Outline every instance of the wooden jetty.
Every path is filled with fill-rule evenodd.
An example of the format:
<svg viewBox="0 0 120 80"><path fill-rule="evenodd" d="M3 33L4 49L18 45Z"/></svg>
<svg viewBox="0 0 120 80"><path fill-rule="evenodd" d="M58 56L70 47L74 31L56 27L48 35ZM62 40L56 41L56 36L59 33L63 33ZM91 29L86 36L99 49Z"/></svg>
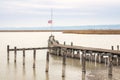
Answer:
<svg viewBox="0 0 120 80"><path fill-rule="evenodd" d="M49 49L49 53L52 54L60 56L63 56L64 59L64 55L67 57L79 59L82 58L82 72L86 72L85 65L86 65L85 61L88 60L95 61L101 63L105 62L106 58L108 61L106 62L108 65L108 74L111 75L112 75L112 66L113 64L118 65L120 62L119 63L120 55L119 47L117 44L117 51L116 49L115 51L113 46L110 48L112 48L111 50L109 49L96 48L88 47L79 46L73 45L73 42L71 42L71 45L66 45L65 41L64 44L60 44L57 40L55 40L54 36L50 36L48 43L48 47L52 47L53 48ZM108 57L105 57L106 56Z"/></svg>
<svg viewBox="0 0 120 80"><path fill-rule="evenodd" d="M114 50L114 49L113 45L111 48L113 49L109 50L111 49L94 48L90 47L77 46L72 43L74 42L71 42L71 45L66 45L65 41L64 44L60 44L59 41L55 40L54 36L52 35L51 35L48 40L48 47L44 47L32 48L20 48L14 47L14 49L10 49L9 44L7 47L7 59L9 63L9 59L10 51L14 51L14 61L16 64L17 58L17 51L23 51L23 66L25 66L25 55L26 57L25 52L27 50L33 50L33 68L35 68L36 60L36 50L41 50L48 49L46 56L46 67L45 71L48 72L49 72L49 54L53 54L59 56L63 56L62 73L62 77L65 77L66 59L68 57L72 58L81 59L82 61L82 72L84 72L85 74L86 70L86 60L99 62L100 63L104 63L108 64L108 75L112 75L112 66L113 64L118 65L119 65L120 61L119 63L120 55L119 47L117 44L117 50ZM106 57L103 56L108 56ZM106 60L108 61L105 61Z"/></svg>

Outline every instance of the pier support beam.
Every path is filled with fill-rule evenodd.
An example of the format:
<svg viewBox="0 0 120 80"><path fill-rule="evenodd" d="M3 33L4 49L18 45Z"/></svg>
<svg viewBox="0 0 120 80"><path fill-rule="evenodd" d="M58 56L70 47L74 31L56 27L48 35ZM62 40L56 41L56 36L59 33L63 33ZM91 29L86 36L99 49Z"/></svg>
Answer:
<svg viewBox="0 0 120 80"><path fill-rule="evenodd" d="M9 63L9 45L7 45L7 59Z"/></svg>
<svg viewBox="0 0 120 80"><path fill-rule="evenodd" d="M50 71L49 70L49 52L47 52L46 59L46 72Z"/></svg>
<svg viewBox="0 0 120 80"><path fill-rule="evenodd" d="M71 42L71 46L73 46L73 42Z"/></svg>
<svg viewBox="0 0 120 80"><path fill-rule="evenodd" d="M57 50L57 56L59 56L60 49L58 47Z"/></svg>
<svg viewBox="0 0 120 80"><path fill-rule="evenodd" d="M111 49L114 50L114 46L111 46Z"/></svg>
<svg viewBox="0 0 120 80"><path fill-rule="evenodd" d="M82 51L82 72L86 73L86 59L85 54L86 56L86 51Z"/></svg>
<svg viewBox="0 0 120 80"><path fill-rule="evenodd" d="M117 67L119 65L118 61L119 63L119 57L117 55L116 59L116 63Z"/></svg>
<svg viewBox="0 0 120 80"><path fill-rule="evenodd" d="M17 52L17 48L15 46L14 48L14 62L16 63Z"/></svg>
<svg viewBox="0 0 120 80"><path fill-rule="evenodd" d="M92 63L92 51L89 51L90 56L90 60Z"/></svg>
<svg viewBox="0 0 120 80"><path fill-rule="evenodd" d="M117 50L119 50L119 45L117 45Z"/></svg>
<svg viewBox="0 0 120 80"><path fill-rule="evenodd" d="M66 45L66 42L64 40L64 45Z"/></svg>
<svg viewBox="0 0 120 80"><path fill-rule="evenodd" d="M112 54L109 55L109 59L108 70L108 75L111 75L112 77Z"/></svg>
<svg viewBox="0 0 120 80"><path fill-rule="evenodd" d="M64 51L63 53L63 57L62 68L62 77L65 77L65 73L66 65L66 52L68 51Z"/></svg>
<svg viewBox="0 0 120 80"><path fill-rule="evenodd" d="M99 61L100 64L102 61L102 55L100 54L98 55Z"/></svg>
<svg viewBox="0 0 120 80"><path fill-rule="evenodd" d="M23 66L25 66L25 49L23 49Z"/></svg>
<svg viewBox="0 0 120 80"><path fill-rule="evenodd" d="M66 57L65 53L63 57L62 70L62 77L65 77L65 73L66 63Z"/></svg>
<svg viewBox="0 0 120 80"><path fill-rule="evenodd" d="M75 50L71 49L71 56L73 59L74 55L74 51ZM71 42L71 46L73 46L73 42Z"/></svg>
<svg viewBox="0 0 120 80"><path fill-rule="evenodd" d="M72 48L71 52L71 56L73 59L74 55L74 50Z"/></svg>
<svg viewBox="0 0 120 80"><path fill-rule="evenodd" d="M34 49L33 52L33 68L35 68L36 58L36 49Z"/></svg>

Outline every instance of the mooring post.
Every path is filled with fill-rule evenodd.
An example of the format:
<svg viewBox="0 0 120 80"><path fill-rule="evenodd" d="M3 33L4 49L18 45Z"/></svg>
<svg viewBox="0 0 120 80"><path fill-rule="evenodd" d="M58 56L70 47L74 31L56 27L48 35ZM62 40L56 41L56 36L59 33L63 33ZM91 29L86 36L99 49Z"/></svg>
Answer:
<svg viewBox="0 0 120 80"><path fill-rule="evenodd" d="M92 53L92 51L89 51L90 55L90 57L91 63L93 59L91 58L93 58Z"/></svg>
<svg viewBox="0 0 120 80"><path fill-rule="evenodd" d="M25 64L25 49L23 49L23 67Z"/></svg>
<svg viewBox="0 0 120 80"><path fill-rule="evenodd" d="M86 74L86 60L85 62L86 58L85 57L86 51L82 51L82 72L85 72Z"/></svg>
<svg viewBox="0 0 120 80"><path fill-rule="evenodd" d="M71 46L73 46L73 42L71 42Z"/></svg>
<svg viewBox="0 0 120 80"><path fill-rule="evenodd" d="M50 71L49 70L49 52L47 52L46 59L46 72Z"/></svg>
<svg viewBox="0 0 120 80"><path fill-rule="evenodd" d="M117 45L117 50L119 50L119 45Z"/></svg>
<svg viewBox="0 0 120 80"><path fill-rule="evenodd" d="M111 49L114 50L114 46L111 46Z"/></svg>
<svg viewBox="0 0 120 80"><path fill-rule="evenodd" d="M71 52L72 56L71 54L72 59L74 56L74 50L72 48Z"/></svg>
<svg viewBox="0 0 120 80"><path fill-rule="evenodd" d="M116 57L116 65L118 66L119 65L118 62L119 62L118 55Z"/></svg>
<svg viewBox="0 0 120 80"><path fill-rule="evenodd" d="M108 75L112 75L112 54L109 55L109 60L108 71Z"/></svg>
<svg viewBox="0 0 120 80"><path fill-rule="evenodd" d="M64 40L64 45L66 45L66 42Z"/></svg>
<svg viewBox="0 0 120 80"><path fill-rule="evenodd" d="M71 56L73 59L74 55L74 51L75 50L71 49ZM71 42L71 46L73 46L73 42Z"/></svg>
<svg viewBox="0 0 120 80"><path fill-rule="evenodd" d="M16 63L17 52L17 48L15 46L14 48L14 62Z"/></svg>
<svg viewBox="0 0 120 80"><path fill-rule="evenodd" d="M36 49L34 49L33 52L33 68L35 68L35 64L36 58Z"/></svg>
<svg viewBox="0 0 120 80"><path fill-rule="evenodd" d="M62 77L65 77L65 73L66 63L66 53L64 51L63 55L63 59L62 68Z"/></svg>
<svg viewBox="0 0 120 80"><path fill-rule="evenodd" d="M59 56L60 49L58 47L57 50L57 56Z"/></svg>
<svg viewBox="0 0 120 80"><path fill-rule="evenodd" d="M7 59L9 62L9 45L7 45Z"/></svg>
<svg viewBox="0 0 120 80"><path fill-rule="evenodd" d="M100 53L99 54L99 63L103 62L101 61L101 57L102 57Z"/></svg>

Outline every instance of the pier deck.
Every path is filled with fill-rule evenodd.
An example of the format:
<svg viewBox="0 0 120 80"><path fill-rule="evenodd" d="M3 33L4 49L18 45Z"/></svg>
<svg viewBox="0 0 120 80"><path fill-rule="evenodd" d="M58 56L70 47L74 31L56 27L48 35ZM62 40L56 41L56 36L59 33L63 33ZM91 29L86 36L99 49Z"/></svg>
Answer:
<svg viewBox="0 0 120 80"><path fill-rule="evenodd" d="M76 45L73 46L69 45L57 44L53 44L53 47L63 48L72 49L78 50L82 50L85 51L83 50L88 51L96 52L103 53L109 53L117 55L120 55L120 51L116 50L105 49L99 48L86 47L80 46L74 46Z"/></svg>

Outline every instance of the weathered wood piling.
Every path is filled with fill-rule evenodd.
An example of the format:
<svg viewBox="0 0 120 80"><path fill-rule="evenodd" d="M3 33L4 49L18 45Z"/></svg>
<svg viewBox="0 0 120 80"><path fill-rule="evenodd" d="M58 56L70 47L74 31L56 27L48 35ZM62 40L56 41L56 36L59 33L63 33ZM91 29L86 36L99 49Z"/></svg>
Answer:
<svg viewBox="0 0 120 80"><path fill-rule="evenodd" d="M119 50L119 45L117 45L117 50Z"/></svg>
<svg viewBox="0 0 120 80"><path fill-rule="evenodd" d="M111 46L111 49L114 50L114 46Z"/></svg>
<svg viewBox="0 0 120 80"><path fill-rule="evenodd" d="M9 63L9 45L7 45L7 60Z"/></svg>
<svg viewBox="0 0 120 80"><path fill-rule="evenodd" d="M109 59L108 70L108 75L112 75L112 54L109 55Z"/></svg>
<svg viewBox="0 0 120 80"><path fill-rule="evenodd" d="M49 70L49 52L47 52L46 57L46 72L50 71Z"/></svg>
<svg viewBox="0 0 120 80"><path fill-rule="evenodd" d="M66 63L66 54L64 50L63 54L63 58L62 67L62 77L65 77L65 73Z"/></svg>
<svg viewBox="0 0 120 80"><path fill-rule="evenodd" d="M86 74L86 59L85 54L86 56L86 51L82 51L82 72L85 72Z"/></svg>
<svg viewBox="0 0 120 80"><path fill-rule="evenodd" d="M23 49L23 66L25 66L25 49Z"/></svg>
<svg viewBox="0 0 120 80"><path fill-rule="evenodd" d="M36 62L36 49L34 49L33 52L33 68L35 68Z"/></svg>
<svg viewBox="0 0 120 80"><path fill-rule="evenodd" d="M14 62L16 63L17 54L17 50L16 49L18 48L14 47Z"/></svg>

